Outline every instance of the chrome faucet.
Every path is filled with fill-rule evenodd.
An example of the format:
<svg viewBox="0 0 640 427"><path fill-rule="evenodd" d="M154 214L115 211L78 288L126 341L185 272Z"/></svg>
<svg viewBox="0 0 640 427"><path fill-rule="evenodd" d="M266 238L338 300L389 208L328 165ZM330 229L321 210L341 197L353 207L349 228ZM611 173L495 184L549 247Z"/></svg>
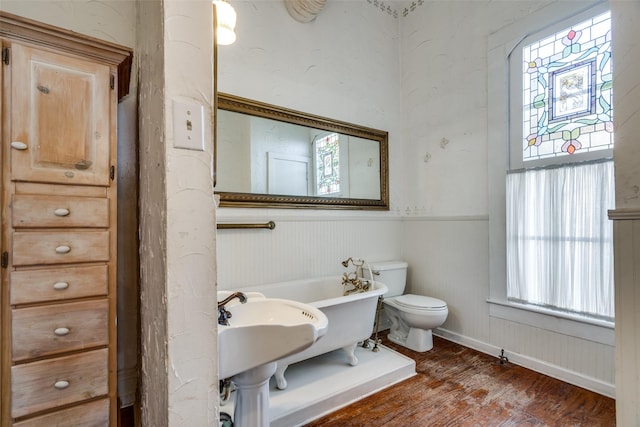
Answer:
<svg viewBox="0 0 640 427"><path fill-rule="evenodd" d="M224 325L228 326L229 324L228 319L232 317L232 313L225 309L225 305L237 297L242 304L247 303L247 298L245 294L241 292L234 292L226 298L218 302L217 305L219 313L218 318L218 325Z"/></svg>

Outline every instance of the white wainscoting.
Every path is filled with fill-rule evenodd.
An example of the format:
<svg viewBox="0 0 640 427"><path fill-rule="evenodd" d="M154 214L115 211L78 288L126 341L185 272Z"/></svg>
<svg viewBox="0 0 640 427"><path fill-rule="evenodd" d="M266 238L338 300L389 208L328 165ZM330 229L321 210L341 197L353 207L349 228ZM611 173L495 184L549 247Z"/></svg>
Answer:
<svg viewBox="0 0 640 427"><path fill-rule="evenodd" d="M445 337L462 344L496 356L504 349L510 360L517 364L608 396L614 396L614 382L615 350L614 346L564 334L545 328L531 326L491 316L487 299L489 295L489 219L485 216L440 217L404 218L404 240L405 258L409 263L409 284L411 292L440 298L447 302L450 316L439 331Z"/></svg>
<svg viewBox="0 0 640 427"><path fill-rule="evenodd" d="M398 259L402 256L401 238L402 222L400 218L386 215L367 214L356 216L344 212L337 216L330 212L324 215L316 213L312 216L273 210L262 215L250 217L240 216L218 218L220 223L263 223L272 220L277 224L274 230L260 229L233 229L217 230L217 245L218 289L222 290L303 278L330 275L340 275L346 271L339 263L349 257L360 257L370 262L383 260Z"/></svg>
<svg viewBox="0 0 640 427"><path fill-rule="evenodd" d="M563 381L595 392L610 397L615 398L615 387L612 383L601 381L593 377L554 364L523 353L518 353L508 349L486 343L445 329L440 328L435 330L434 334L449 340L498 358L502 350L510 362ZM541 347L545 353L551 353L558 357L562 357L562 353L566 353L566 345L558 345L554 347L552 343L545 341ZM524 341L528 340L533 336L537 344L541 344L537 337L544 335L539 331L531 332L522 335ZM599 365L602 361L595 357L592 353L586 353L585 362ZM583 342L570 344L576 346L585 345L584 341ZM551 341L555 340L559 337L551 337ZM600 355L606 359L613 358ZM608 363L608 359L603 362Z"/></svg>
<svg viewBox="0 0 640 427"><path fill-rule="evenodd" d="M443 217L391 217L387 215L366 214L359 216L345 213L308 216L304 213L272 211L250 217L224 215L219 222L276 222L275 230L219 230L217 235L218 249L218 289L227 289L312 276L340 274L344 271L339 262L350 256L358 256L370 261L401 259L409 263L409 292L442 298L449 305L449 317L441 329L447 338L496 356L502 348L514 363L611 397L614 393L614 347L490 316L487 300L489 295L488 222L487 216Z"/></svg>
<svg viewBox="0 0 640 427"><path fill-rule="evenodd" d="M610 213L610 218L614 220L615 293L616 329L616 410L617 424L621 426L640 426L640 210L629 210L619 209Z"/></svg>

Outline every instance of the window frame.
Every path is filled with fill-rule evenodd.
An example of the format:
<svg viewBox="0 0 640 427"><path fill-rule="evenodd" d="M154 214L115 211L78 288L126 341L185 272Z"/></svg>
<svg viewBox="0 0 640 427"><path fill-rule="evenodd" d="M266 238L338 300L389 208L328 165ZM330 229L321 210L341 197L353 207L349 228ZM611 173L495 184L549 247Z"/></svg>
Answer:
<svg viewBox="0 0 640 427"><path fill-rule="evenodd" d="M314 195L321 197L341 197L344 193L343 165L344 155L342 147L342 143L340 134L336 132L322 132L314 137L312 146L313 152L313 175ZM334 136L337 140L338 166L338 192L321 193L319 188L320 184L318 176L322 172L318 166L321 162L319 155L318 145L321 141Z"/></svg>
<svg viewBox="0 0 640 427"><path fill-rule="evenodd" d="M510 140L508 144L510 165L511 170L525 169L595 160L614 157L612 148L593 151L581 152L579 151L572 155L558 156L543 159L523 161L522 156L522 126L509 128ZM522 63L522 47L531 43L568 28L574 24L580 23L595 16L603 13L610 9L608 3L599 3L578 13L562 18L544 27L527 34L519 40L517 44L513 46L509 54L510 63L515 62ZM509 93L523 93L522 73L519 67L509 67ZM510 119L522 123L523 119L521 101L515 101L509 97Z"/></svg>
<svg viewBox="0 0 640 427"><path fill-rule="evenodd" d="M608 345L614 345L614 323L512 302L507 299L506 266L506 174L510 167L511 135L510 120L512 116L510 101L511 85L510 56L515 48L526 38L543 30L561 29L567 26L567 19L579 21L610 7L608 1L588 1L586 2L557 2L544 7L490 35L488 41L488 183L489 209L489 255L490 291L488 300L490 316L520 323ZM541 27L540 22L549 22L549 25Z"/></svg>

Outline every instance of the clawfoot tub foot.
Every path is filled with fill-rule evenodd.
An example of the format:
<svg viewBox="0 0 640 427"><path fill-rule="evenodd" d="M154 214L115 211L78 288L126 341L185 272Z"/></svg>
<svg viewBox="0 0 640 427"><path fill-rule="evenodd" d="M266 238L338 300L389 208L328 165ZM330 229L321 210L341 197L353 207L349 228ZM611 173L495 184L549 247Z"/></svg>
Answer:
<svg viewBox="0 0 640 427"><path fill-rule="evenodd" d="M356 356L355 355L355 350L357 346L358 342L351 344L342 348L345 353L346 353L348 360L348 361L351 366L355 366L358 364L358 360Z"/></svg>
<svg viewBox="0 0 640 427"><path fill-rule="evenodd" d="M289 365L282 365L278 363L275 374L276 385L278 389L283 390L287 388L287 381L284 376L284 374Z"/></svg>

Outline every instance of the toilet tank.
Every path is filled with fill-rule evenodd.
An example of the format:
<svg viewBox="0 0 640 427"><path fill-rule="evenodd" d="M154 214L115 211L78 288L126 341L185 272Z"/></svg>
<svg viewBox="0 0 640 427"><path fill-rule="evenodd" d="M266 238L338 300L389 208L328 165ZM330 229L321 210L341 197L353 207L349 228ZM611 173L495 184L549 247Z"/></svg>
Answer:
<svg viewBox="0 0 640 427"><path fill-rule="evenodd" d="M403 294L405 289L408 263L401 261L385 261L381 262L373 262L369 264L374 274L374 280L385 284L389 290L389 291L383 295L386 297L398 296Z"/></svg>

